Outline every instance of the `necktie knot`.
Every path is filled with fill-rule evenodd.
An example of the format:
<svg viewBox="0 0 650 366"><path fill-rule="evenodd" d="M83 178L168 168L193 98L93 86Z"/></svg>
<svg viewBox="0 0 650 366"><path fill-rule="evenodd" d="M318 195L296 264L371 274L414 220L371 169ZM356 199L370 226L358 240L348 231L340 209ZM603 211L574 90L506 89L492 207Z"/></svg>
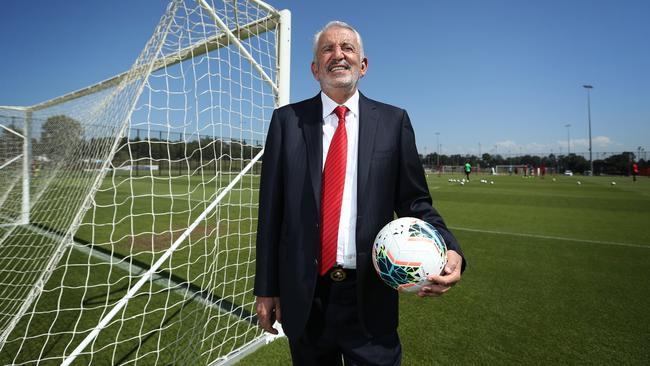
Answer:
<svg viewBox="0 0 650 366"><path fill-rule="evenodd" d="M349 109L345 106L337 106L334 110L334 112L338 118L339 124L345 121L345 116L347 112Z"/></svg>

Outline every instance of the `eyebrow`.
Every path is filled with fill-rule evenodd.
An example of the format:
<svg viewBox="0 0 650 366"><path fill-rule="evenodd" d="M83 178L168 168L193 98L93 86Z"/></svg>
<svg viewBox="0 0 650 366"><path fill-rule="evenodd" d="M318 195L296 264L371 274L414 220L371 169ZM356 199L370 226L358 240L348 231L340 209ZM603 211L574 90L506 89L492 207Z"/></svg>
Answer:
<svg viewBox="0 0 650 366"><path fill-rule="evenodd" d="M357 48L354 44L354 43L347 41L343 41L342 43L330 42L324 44L320 49L321 51L327 49L325 48L331 47L337 44L339 44L341 47L348 46L352 47L355 51Z"/></svg>

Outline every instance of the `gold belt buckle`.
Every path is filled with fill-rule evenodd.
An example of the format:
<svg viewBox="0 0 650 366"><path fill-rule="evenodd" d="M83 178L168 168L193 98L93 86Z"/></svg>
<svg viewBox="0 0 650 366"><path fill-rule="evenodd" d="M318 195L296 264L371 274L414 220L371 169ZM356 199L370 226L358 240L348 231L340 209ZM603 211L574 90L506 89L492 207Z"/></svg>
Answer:
<svg viewBox="0 0 650 366"><path fill-rule="evenodd" d="M338 282L342 281L346 279L346 272L341 268L335 268L335 269L331 271L329 275L332 280L336 282Z"/></svg>

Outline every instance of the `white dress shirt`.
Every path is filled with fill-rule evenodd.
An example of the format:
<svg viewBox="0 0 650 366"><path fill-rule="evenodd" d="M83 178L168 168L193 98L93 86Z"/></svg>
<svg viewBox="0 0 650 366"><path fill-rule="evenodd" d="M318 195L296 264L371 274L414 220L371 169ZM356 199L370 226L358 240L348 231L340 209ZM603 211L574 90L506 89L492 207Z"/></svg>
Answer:
<svg viewBox="0 0 650 366"><path fill-rule="evenodd" d="M345 122L347 138L347 149L346 170L338 236L337 253L336 263L346 268L356 268L356 240L357 194L357 169L359 121L359 93L358 91L343 104L348 108ZM338 118L334 112L335 108L340 105L321 91L321 96L323 108L323 170L324 168L330 144L338 124Z"/></svg>

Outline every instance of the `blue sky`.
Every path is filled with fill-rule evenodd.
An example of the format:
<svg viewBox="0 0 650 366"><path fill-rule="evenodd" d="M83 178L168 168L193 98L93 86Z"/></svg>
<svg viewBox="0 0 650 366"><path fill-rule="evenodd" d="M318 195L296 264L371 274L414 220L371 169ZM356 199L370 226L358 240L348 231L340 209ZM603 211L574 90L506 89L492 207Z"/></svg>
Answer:
<svg viewBox="0 0 650 366"><path fill-rule="evenodd" d="M319 88L309 72L312 34L329 20L338 19L350 23L361 32L369 62L369 72L360 84L361 91L369 97L407 109L413 122L420 153L436 151L436 131L444 153L478 154L480 148L483 153L566 152L568 123L572 151L586 152L588 143L587 96L582 84L591 84L592 139L594 152L636 151L639 146L650 152L650 0L598 0L490 1L486 0L376 1L310 1L268 0L273 7L292 10L292 40L291 101L297 101L315 95ZM95 1L67 0L33 1L3 0L0 16L0 105L31 105L95 83L127 70L139 54L165 9L167 2L156 0L129 0Z"/></svg>

